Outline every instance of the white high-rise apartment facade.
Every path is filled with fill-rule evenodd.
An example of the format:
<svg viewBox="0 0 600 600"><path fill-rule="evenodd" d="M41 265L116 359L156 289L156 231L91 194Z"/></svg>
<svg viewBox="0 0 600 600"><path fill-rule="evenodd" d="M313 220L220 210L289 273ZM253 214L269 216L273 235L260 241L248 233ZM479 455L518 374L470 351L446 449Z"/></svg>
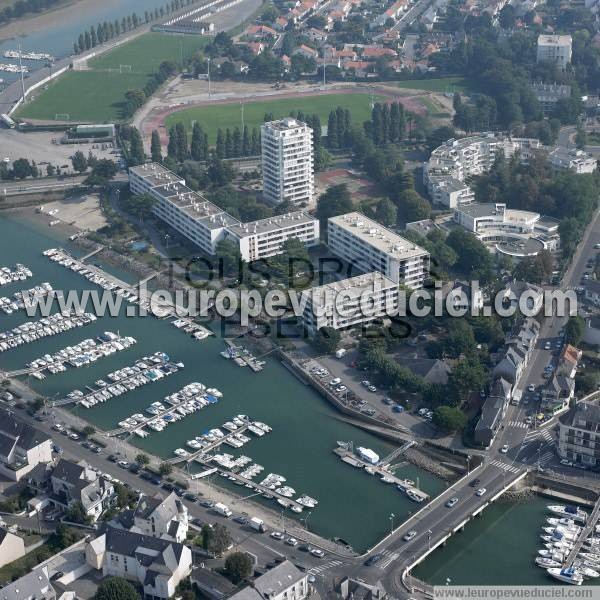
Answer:
<svg viewBox="0 0 600 600"><path fill-rule="evenodd" d="M308 203L313 199L314 187L313 130L304 123L291 118L286 118L281 120L264 123L261 128L262 166L263 176L263 191L265 199L275 205L287 201L293 204Z"/></svg>
<svg viewBox="0 0 600 600"><path fill-rule="evenodd" d="M567 66L571 61L572 51L572 37L569 35L539 35L537 43L537 62L547 61L555 63L560 70L565 70Z"/></svg>

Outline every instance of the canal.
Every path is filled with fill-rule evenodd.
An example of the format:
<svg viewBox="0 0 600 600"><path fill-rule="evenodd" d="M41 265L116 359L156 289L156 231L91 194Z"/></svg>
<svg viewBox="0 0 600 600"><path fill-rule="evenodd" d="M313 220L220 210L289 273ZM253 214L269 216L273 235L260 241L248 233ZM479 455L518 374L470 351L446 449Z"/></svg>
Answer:
<svg viewBox="0 0 600 600"><path fill-rule="evenodd" d="M186 441L242 413L271 425L273 432L244 446L241 452L265 467L264 476L272 471L283 475L298 494L305 493L317 499L320 505L310 514L309 528L327 538L340 537L349 541L356 550L364 550L389 531L392 512L396 525L419 507L394 488L341 462L332 451L339 439L372 448L382 456L392 450L388 444L338 419L338 414L315 392L301 383L275 359L268 359L264 372L255 375L247 368L240 368L219 355L225 346L218 336L201 341L194 340L168 322L149 317L129 318L122 314L116 317L104 317L92 324L0 354L0 370L21 369L31 360L108 331L135 337L139 342L130 349L99 361L90 367L51 376L42 382L31 378L29 384L41 394L58 399L75 388L82 389L114 370L133 363L144 355L164 350L173 360L185 362L185 368L176 374L90 409L80 407L73 409L86 420L104 429L116 428L118 422L137 412L143 413L150 404L194 381L219 389L223 394L221 401L170 425L162 433L153 433L146 439L135 438L131 441L146 451L164 458L172 457L174 448L185 447ZM0 217L0 266L11 266L19 262L31 268L35 276L25 284L13 284L0 289L2 297L48 280L55 289L76 290L95 287L82 277L52 262L41 254L43 250L62 244L49 236L55 232L34 224L13 218ZM433 496L440 492L446 484L427 472L406 463L395 473L419 482L420 487ZM0 312L0 331L8 330L28 319L23 311L7 316Z"/></svg>

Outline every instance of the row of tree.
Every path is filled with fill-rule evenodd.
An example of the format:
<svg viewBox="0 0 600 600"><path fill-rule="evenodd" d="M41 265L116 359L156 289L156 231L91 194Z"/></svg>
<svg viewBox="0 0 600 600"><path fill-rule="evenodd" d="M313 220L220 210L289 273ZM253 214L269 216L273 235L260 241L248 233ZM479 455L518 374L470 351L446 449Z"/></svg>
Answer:
<svg viewBox="0 0 600 600"><path fill-rule="evenodd" d="M375 103L372 110L371 120L365 124L365 130L369 136L377 146L401 141L405 138L406 132L407 117L403 105L399 102L394 102L389 104Z"/></svg>

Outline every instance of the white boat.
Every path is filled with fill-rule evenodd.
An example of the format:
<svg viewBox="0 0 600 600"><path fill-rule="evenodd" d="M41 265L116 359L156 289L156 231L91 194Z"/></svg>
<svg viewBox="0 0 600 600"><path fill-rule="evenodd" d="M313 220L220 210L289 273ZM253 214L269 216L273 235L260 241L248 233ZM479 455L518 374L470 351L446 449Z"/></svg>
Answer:
<svg viewBox="0 0 600 600"><path fill-rule="evenodd" d="M551 517L546 519L546 521L549 525L553 525L555 527L561 525L568 526L573 525L576 523L572 520L574 519L567 518L563 518Z"/></svg>
<svg viewBox="0 0 600 600"><path fill-rule="evenodd" d="M594 579L600 577L600 573L596 570L585 563L577 561L573 566L582 574L584 578L589 579Z"/></svg>
<svg viewBox="0 0 600 600"><path fill-rule="evenodd" d="M581 573L576 569L572 567L567 568L551 568L547 569L547 573L552 577L566 583L573 585L581 585L583 581L583 577Z"/></svg>
<svg viewBox="0 0 600 600"><path fill-rule="evenodd" d="M579 522L585 523L587 520L588 514L584 511L578 507L573 505L549 505L547 508L553 513L573 520Z"/></svg>
<svg viewBox="0 0 600 600"><path fill-rule="evenodd" d="M542 557L536 557L535 564L543 568L561 568L561 563L550 558Z"/></svg>
<svg viewBox="0 0 600 600"><path fill-rule="evenodd" d="M422 503L424 501L425 497L420 495L415 492L415 490L408 488L405 492L408 498L418 503Z"/></svg>

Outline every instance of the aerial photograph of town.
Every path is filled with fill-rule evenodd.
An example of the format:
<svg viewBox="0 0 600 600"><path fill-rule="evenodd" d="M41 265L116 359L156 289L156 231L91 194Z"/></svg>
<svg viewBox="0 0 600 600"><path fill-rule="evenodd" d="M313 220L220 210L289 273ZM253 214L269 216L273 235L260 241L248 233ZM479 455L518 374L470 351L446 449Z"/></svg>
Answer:
<svg viewBox="0 0 600 600"><path fill-rule="evenodd" d="M600 0L0 0L0 600L417 600L600 599Z"/></svg>

